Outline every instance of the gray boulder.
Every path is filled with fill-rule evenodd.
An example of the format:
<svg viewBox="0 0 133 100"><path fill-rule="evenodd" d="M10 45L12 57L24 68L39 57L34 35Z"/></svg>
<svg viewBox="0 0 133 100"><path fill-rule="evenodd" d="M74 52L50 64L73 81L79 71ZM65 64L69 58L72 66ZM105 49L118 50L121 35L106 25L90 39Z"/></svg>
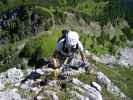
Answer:
<svg viewBox="0 0 133 100"><path fill-rule="evenodd" d="M16 89L11 89L13 90L9 90L0 92L0 100L26 100L22 98L21 98L20 94L18 94Z"/></svg>
<svg viewBox="0 0 133 100"><path fill-rule="evenodd" d="M96 88L97 90L101 92L102 91L102 87L97 83L95 82L93 82L91 83L92 87Z"/></svg>
<svg viewBox="0 0 133 100"><path fill-rule="evenodd" d="M124 100L128 98L129 97L125 97L127 96L115 85L113 84L115 83L111 82L111 80L105 75L101 72L97 72L97 77L96 75L97 80L99 83L100 84L106 87L108 92L123 99L124 99Z"/></svg>
<svg viewBox="0 0 133 100"><path fill-rule="evenodd" d="M118 97L120 97L125 100L127 99L128 100L128 98L117 86L112 83L111 85L107 87L107 91L114 95Z"/></svg>
<svg viewBox="0 0 133 100"><path fill-rule="evenodd" d="M133 56L132 58L133 52L133 48L122 48L117 51L117 55L115 56L110 55L112 54L105 54L100 57L101 60L99 61L102 63L109 65L109 67L112 67L113 64L117 64L125 67L128 68L131 66L133 66Z"/></svg>
<svg viewBox="0 0 133 100"><path fill-rule="evenodd" d="M83 89L84 91L85 96L89 98L91 100L103 100L102 97L102 96L99 91L92 87L82 82L77 79L74 78L72 82L73 82L73 84Z"/></svg>
<svg viewBox="0 0 133 100"><path fill-rule="evenodd" d="M105 54L100 57L101 58L101 62L108 65L113 66L111 65L116 64L117 60L116 57L109 54Z"/></svg>
<svg viewBox="0 0 133 100"><path fill-rule="evenodd" d="M69 94L71 96L71 100L90 100L89 97L83 96L79 93L75 91L70 91Z"/></svg>
<svg viewBox="0 0 133 100"><path fill-rule="evenodd" d="M133 48L124 48L120 49L119 53L120 51L119 61L118 59L118 64L123 65L128 67L129 66L133 66L133 56L132 58L133 52Z"/></svg>
<svg viewBox="0 0 133 100"><path fill-rule="evenodd" d="M45 91L45 93L50 99L51 100L59 100L59 99L55 92L51 91Z"/></svg>
<svg viewBox="0 0 133 100"><path fill-rule="evenodd" d="M6 73L6 77L10 82L14 84L18 83L22 80L24 75L21 69L11 68L13 69L9 69Z"/></svg>
<svg viewBox="0 0 133 100"><path fill-rule="evenodd" d="M0 79L0 90L3 90L5 87L2 81Z"/></svg>
<svg viewBox="0 0 133 100"><path fill-rule="evenodd" d="M36 99L39 100L43 100L43 96L37 96Z"/></svg>
<svg viewBox="0 0 133 100"><path fill-rule="evenodd" d="M101 72L97 72L96 77L96 78L99 83L100 84L106 86L106 87L111 85L111 81L106 75Z"/></svg>

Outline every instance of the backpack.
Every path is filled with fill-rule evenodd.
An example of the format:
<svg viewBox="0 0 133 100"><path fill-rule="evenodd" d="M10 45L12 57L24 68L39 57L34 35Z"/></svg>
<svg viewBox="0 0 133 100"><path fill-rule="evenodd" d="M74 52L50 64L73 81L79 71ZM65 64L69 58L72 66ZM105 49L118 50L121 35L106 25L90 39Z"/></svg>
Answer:
<svg viewBox="0 0 133 100"><path fill-rule="evenodd" d="M57 40L57 43L64 38L65 39L67 34L68 34L69 31L64 29L63 31L62 29L62 36L58 38L60 39Z"/></svg>

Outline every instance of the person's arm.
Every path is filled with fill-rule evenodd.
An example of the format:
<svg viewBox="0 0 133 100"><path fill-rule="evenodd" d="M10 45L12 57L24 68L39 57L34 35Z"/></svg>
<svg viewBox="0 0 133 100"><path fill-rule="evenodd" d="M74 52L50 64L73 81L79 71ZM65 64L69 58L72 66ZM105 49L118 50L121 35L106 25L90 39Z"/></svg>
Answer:
<svg viewBox="0 0 133 100"><path fill-rule="evenodd" d="M84 63L85 63L85 58L86 60L85 55L81 50L80 52L81 58Z"/></svg>
<svg viewBox="0 0 133 100"><path fill-rule="evenodd" d="M63 39L59 41L58 42L56 46L56 48L53 53L52 58L52 62L54 66L54 67L58 67L58 61L57 63L58 59L57 58L59 57L57 57L59 53L62 48L62 44L64 40Z"/></svg>
<svg viewBox="0 0 133 100"><path fill-rule="evenodd" d="M79 40L78 44L81 57L82 61L85 63L86 58L84 53L84 49L82 44Z"/></svg>
<svg viewBox="0 0 133 100"><path fill-rule="evenodd" d="M56 69L58 67L57 58L58 50L57 52L56 48L52 56L52 63Z"/></svg>

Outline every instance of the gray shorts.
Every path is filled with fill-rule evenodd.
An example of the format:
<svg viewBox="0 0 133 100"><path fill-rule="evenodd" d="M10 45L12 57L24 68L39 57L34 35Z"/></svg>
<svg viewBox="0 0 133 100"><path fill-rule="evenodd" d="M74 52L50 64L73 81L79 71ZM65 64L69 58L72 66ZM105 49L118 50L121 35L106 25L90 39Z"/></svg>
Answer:
<svg viewBox="0 0 133 100"><path fill-rule="evenodd" d="M77 65L81 63L81 57L80 59L79 54L75 53L74 52L73 56L68 57L67 63L65 64ZM59 53L57 57L59 61L60 66L62 64L64 64L64 63L67 58L67 57L60 54Z"/></svg>
<svg viewBox="0 0 133 100"><path fill-rule="evenodd" d="M73 58L73 56L69 57L59 54L58 54L57 58L58 58L60 64L64 64L65 61L68 57L67 64L69 64Z"/></svg>

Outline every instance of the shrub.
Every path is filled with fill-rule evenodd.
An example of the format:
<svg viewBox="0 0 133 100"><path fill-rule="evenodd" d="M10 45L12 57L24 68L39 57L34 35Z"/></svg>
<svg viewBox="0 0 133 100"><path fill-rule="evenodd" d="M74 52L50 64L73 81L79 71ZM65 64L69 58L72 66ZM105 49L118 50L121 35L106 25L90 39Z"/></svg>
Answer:
<svg viewBox="0 0 133 100"><path fill-rule="evenodd" d="M37 38L33 39L32 39L28 42L22 50L19 55L21 57L25 57L29 58L34 55L36 54L37 55L41 57L47 57L51 56L56 44L56 42L58 38L58 32L56 32L52 34L47 35L49 34L45 34Z"/></svg>
<svg viewBox="0 0 133 100"><path fill-rule="evenodd" d="M22 57L27 57L25 58L31 57L31 56L35 50L34 49L32 46L34 45L30 42L26 44L22 50L19 55L20 59Z"/></svg>

